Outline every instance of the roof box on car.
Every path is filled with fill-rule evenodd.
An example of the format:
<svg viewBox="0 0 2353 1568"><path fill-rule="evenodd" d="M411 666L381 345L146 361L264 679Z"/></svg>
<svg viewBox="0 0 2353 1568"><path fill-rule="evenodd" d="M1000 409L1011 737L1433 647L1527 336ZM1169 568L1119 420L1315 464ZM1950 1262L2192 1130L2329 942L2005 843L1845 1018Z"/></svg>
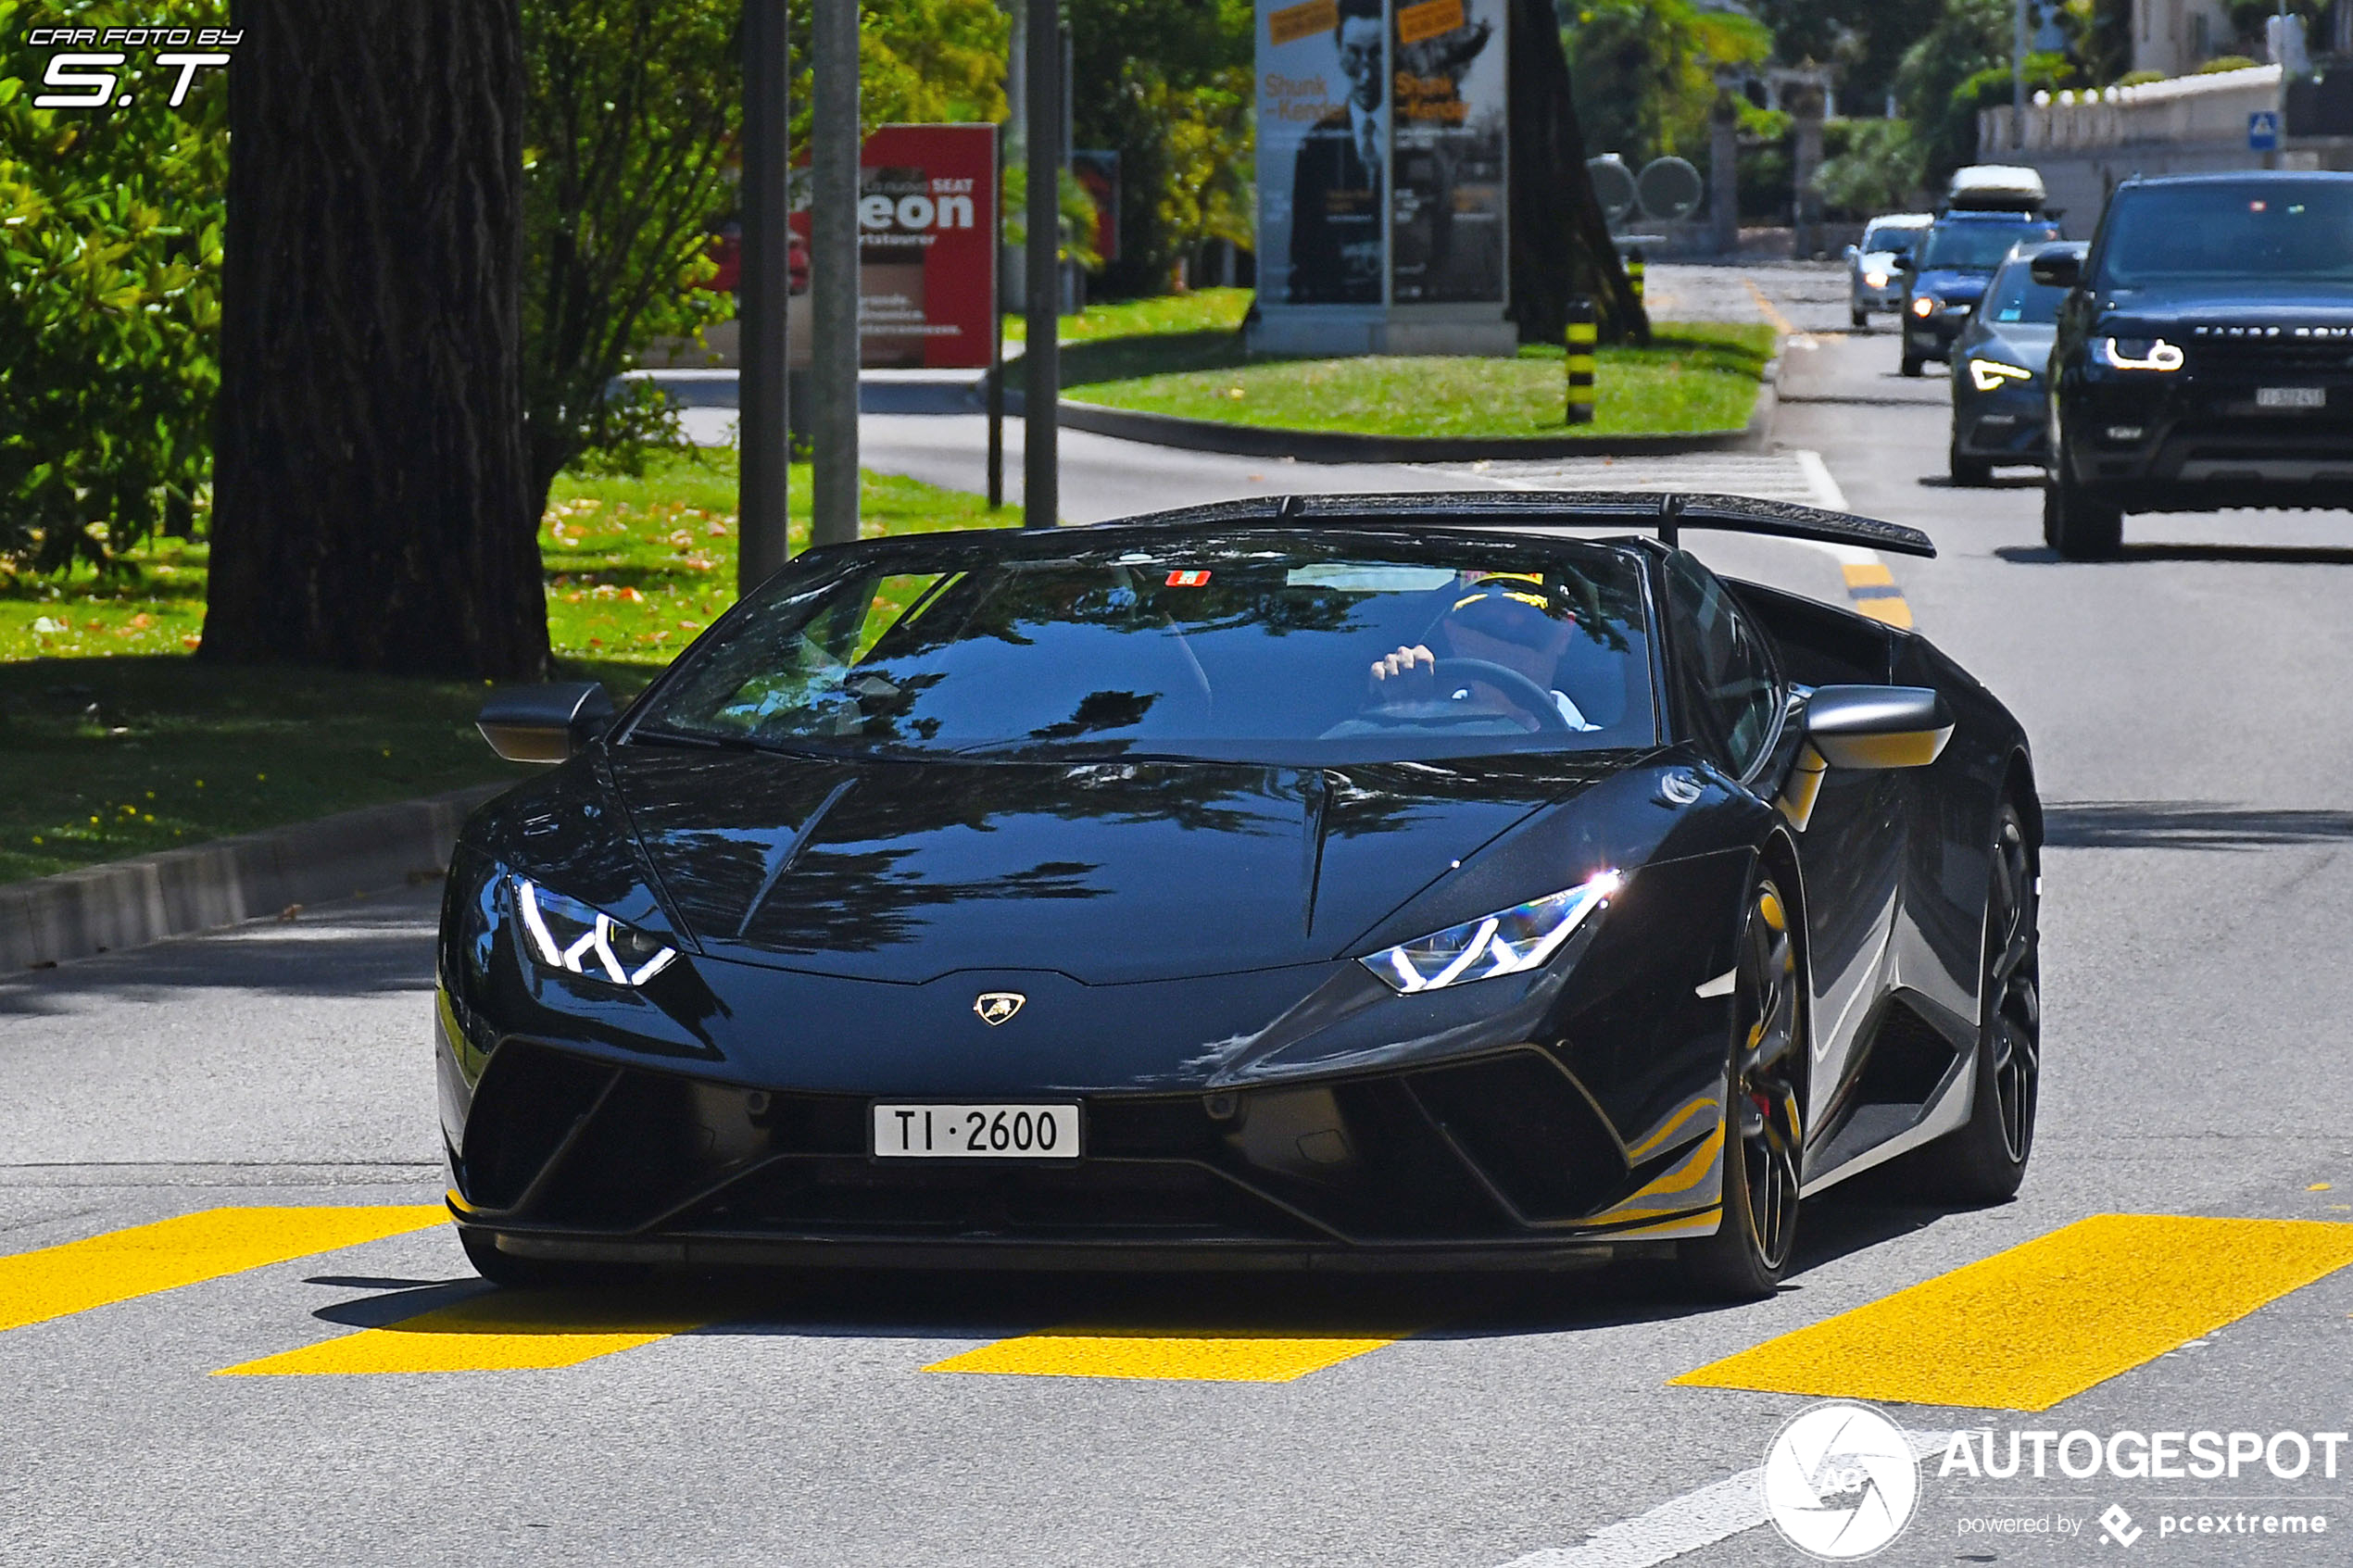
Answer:
<svg viewBox="0 0 2353 1568"><path fill-rule="evenodd" d="M2047 197L2039 171L2027 166L1977 165L1958 169L1951 178L1946 201L1949 210L2018 210L2040 212Z"/></svg>

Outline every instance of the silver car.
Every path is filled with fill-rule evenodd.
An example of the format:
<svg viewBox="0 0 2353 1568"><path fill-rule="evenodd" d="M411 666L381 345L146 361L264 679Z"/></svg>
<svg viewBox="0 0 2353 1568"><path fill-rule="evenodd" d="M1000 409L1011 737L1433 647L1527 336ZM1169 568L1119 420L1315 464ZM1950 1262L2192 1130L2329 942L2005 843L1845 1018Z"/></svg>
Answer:
<svg viewBox="0 0 2353 1568"><path fill-rule="evenodd" d="M1850 270L1850 318L1855 329L1867 328L1870 311L1895 313L1902 309L1906 282L1894 263L1899 256L1908 256L1923 232L1935 220L1932 214L1893 214L1871 219L1859 244L1848 246L1845 253Z"/></svg>

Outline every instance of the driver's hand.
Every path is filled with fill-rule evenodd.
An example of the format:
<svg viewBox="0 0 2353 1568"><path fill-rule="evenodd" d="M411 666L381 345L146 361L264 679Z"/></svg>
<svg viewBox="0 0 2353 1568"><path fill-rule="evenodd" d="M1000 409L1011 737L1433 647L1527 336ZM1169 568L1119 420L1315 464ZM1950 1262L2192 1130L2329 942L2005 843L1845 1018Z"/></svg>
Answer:
<svg viewBox="0 0 2353 1568"><path fill-rule="evenodd" d="M1416 696L1427 694L1434 678L1435 656L1427 646L1416 645L1412 646L1403 646L1375 661L1370 668L1372 688L1376 694Z"/></svg>

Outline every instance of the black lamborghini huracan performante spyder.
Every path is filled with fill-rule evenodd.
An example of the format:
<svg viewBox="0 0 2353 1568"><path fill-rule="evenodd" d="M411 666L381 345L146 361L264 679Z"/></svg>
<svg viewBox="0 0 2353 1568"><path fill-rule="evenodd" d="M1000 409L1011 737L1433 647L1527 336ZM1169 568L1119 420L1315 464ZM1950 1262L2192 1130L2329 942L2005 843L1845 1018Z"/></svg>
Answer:
<svg viewBox="0 0 2353 1568"><path fill-rule="evenodd" d="M476 1266L497 1281L561 1281L610 1264L1490 1268L1625 1246L1676 1253L1699 1286L1721 1296L1769 1292L1790 1261L1802 1197L1894 1159L1923 1200L1985 1201L2014 1191L2029 1157L2037 1094L2037 802L2026 737L2005 707L1924 638L1802 597L1717 576L1676 543L1706 527L1933 554L1916 531L1816 509L1708 495L1487 495L1270 499L1051 531L931 533L809 551L723 618L620 716L594 684L499 692L481 723L504 756L560 764L477 811L456 849L438 945L438 1072L456 1217Z"/></svg>

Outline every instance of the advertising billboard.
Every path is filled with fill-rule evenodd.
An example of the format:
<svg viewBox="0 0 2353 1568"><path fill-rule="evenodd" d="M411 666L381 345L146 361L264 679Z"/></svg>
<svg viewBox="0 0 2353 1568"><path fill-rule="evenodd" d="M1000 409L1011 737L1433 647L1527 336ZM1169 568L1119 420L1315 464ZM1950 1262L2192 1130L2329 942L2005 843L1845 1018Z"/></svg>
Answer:
<svg viewBox="0 0 2353 1568"><path fill-rule="evenodd" d="M997 250L996 129L987 124L920 124L882 126L869 135L862 151L860 204L862 364L875 368L986 368L990 360ZM791 300L791 358L797 366L809 363L809 295L799 292ZM811 216L804 207L790 217L795 234L806 241ZM804 180L796 182L796 195L806 192Z"/></svg>
<svg viewBox="0 0 2353 1568"><path fill-rule="evenodd" d="M1271 332L1290 332L1278 320L1296 307L1316 318L1353 320L1367 347L1442 339L1428 333L1441 320L1467 323L1477 314L1500 323L1507 295L1506 130L1508 81L1504 0L1258 0L1256 55L1259 306Z"/></svg>

